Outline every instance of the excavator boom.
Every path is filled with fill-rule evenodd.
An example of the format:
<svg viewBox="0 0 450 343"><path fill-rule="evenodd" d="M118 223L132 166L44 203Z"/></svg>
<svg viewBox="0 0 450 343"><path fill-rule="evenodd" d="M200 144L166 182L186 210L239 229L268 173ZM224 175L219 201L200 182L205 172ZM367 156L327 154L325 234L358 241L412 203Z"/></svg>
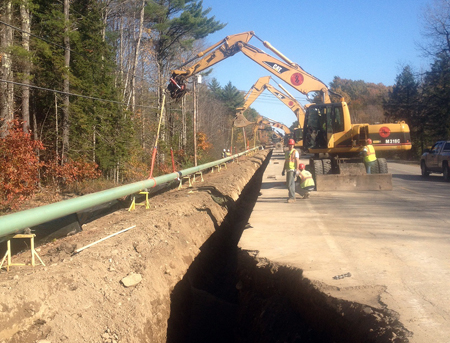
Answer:
<svg viewBox="0 0 450 343"><path fill-rule="evenodd" d="M298 122L299 128L302 128L304 122L305 116L305 112L303 108L299 102L295 99L294 98L289 96L278 90L268 83L265 88L269 91L282 102L293 111L296 117Z"/></svg>
<svg viewBox="0 0 450 343"><path fill-rule="evenodd" d="M223 40L196 55L193 59L185 63L185 65L197 59L201 58L198 62L186 69L173 70L168 87L172 98L178 98L183 96L186 91L185 80L191 76L198 73L235 54L241 52L252 60L284 81L289 84L300 92L306 95L311 92L322 92L325 104L331 102L328 87L320 80L306 72L297 64L291 61L279 52L268 43L263 41L256 36L253 31L250 31L234 35L228 36ZM248 43L252 37L259 39L269 49L281 58L281 60L266 53Z"/></svg>
<svg viewBox="0 0 450 343"><path fill-rule="evenodd" d="M269 75L258 79L256 83L251 88L244 97L245 101L243 106L236 109L236 118L245 118L243 114L257 98L261 95L264 90L268 90L294 112L298 122L298 127L294 131L294 138L296 142L296 147L300 148L303 146L302 141L302 128L305 116L305 112L299 102L285 90L288 95L278 90L269 83L271 78ZM285 138L291 138L291 131L287 126L272 119L265 118L263 123L283 130L287 136ZM280 85L281 88L284 88Z"/></svg>
<svg viewBox="0 0 450 343"><path fill-rule="evenodd" d="M284 131L285 135L289 135L291 134L291 130L284 124L276 121L272 119L265 117L264 116L264 121L268 123L268 125L272 126L273 127L278 128Z"/></svg>

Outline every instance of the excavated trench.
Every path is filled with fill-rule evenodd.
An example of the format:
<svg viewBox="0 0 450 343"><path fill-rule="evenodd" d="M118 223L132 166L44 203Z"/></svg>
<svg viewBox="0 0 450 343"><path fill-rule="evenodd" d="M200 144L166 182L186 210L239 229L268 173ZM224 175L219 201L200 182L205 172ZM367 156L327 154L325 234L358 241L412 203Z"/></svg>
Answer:
<svg viewBox="0 0 450 343"><path fill-rule="evenodd" d="M245 229L259 193L262 181L262 176L270 158L270 153L266 160L243 190L240 198L234 203L227 204L229 211L224 221L202 246L201 252L195 259L182 279L175 287L171 295L170 317L168 321L167 343L234 342L356 342L408 342L407 332L402 325L389 310L382 310L335 298L321 292L307 279L302 276L302 270L274 264L267 260L258 258L255 251L243 251L237 246L242 233Z"/></svg>

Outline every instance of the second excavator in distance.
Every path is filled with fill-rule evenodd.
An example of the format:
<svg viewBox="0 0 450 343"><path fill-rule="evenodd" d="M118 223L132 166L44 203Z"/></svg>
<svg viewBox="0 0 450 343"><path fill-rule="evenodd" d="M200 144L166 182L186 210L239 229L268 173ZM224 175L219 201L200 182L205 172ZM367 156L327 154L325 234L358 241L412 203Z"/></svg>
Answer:
<svg viewBox="0 0 450 343"><path fill-rule="evenodd" d="M302 136L303 132L303 125L305 116L305 112L301 104L286 90L279 84L280 88L282 88L285 93L277 89L269 83L271 78L270 76L266 76L259 78L246 94L244 97L245 101L244 105L236 109L236 116L241 116L262 93L265 89L270 92L283 103L292 110L298 122L298 127L293 129L293 132L284 124L268 118L267 117L259 118L259 121L265 120L264 124L270 125L274 127L282 129L285 133L285 139L293 138L296 143L295 148L302 148L303 146Z"/></svg>

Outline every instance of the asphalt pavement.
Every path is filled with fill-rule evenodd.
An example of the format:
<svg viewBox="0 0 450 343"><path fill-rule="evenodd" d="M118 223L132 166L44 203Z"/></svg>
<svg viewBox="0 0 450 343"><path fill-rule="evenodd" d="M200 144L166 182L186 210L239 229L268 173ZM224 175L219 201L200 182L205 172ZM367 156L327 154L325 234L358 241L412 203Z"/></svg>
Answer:
<svg viewBox="0 0 450 343"><path fill-rule="evenodd" d="M297 198L296 203L286 203L288 192L285 186L285 178L281 174L283 166L283 153L275 150L263 178L261 192L250 219L250 228L245 230L239 243L240 249L260 251L258 257L263 257L280 264L289 265L302 269L304 277L322 283L324 291L333 296L377 307L385 307L398 313L400 321L412 333L411 342L450 342L450 215L448 211L450 204L450 183L444 181L441 175L431 175L427 178L420 177L420 166L389 162L388 166L393 178L393 191L383 191L313 192L308 200ZM352 275L347 277L333 278L342 275Z"/></svg>

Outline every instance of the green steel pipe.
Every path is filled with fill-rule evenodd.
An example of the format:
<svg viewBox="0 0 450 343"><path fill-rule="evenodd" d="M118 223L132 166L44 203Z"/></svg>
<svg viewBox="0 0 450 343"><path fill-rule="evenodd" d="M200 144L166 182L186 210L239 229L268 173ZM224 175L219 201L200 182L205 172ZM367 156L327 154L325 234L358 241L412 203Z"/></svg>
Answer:
<svg viewBox="0 0 450 343"><path fill-rule="evenodd" d="M244 152L212 162L180 171L133 183L98 192L67 200L22 211L6 215L0 217L0 238L15 233L20 230L38 225L95 206L135 193L147 188L151 188L155 186L173 181L177 179L221 164L257 149L257 147Z"/></svg>

